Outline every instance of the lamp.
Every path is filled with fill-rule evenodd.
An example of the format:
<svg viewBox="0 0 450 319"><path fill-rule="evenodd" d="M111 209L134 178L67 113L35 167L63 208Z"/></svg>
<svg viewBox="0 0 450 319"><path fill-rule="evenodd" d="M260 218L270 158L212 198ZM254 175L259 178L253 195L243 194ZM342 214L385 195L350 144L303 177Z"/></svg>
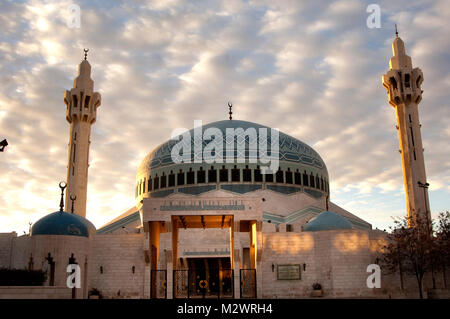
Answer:
<svg viewBox="0 0 450 319"><path fill-rule="evenodd" d="M3 152L6 146L8 146L8 143L6 139L5 139L1 141L0 144L0 152Z"/></svg>

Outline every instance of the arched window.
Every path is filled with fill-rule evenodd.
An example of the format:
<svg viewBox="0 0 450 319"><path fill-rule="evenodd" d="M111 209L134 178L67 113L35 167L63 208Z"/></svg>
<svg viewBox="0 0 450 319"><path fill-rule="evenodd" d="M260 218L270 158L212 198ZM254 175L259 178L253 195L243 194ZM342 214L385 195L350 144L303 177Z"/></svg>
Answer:
<svg viewBox="0 0 450 319"><path fill-rule="evenodd" d="M181 168L179 172L177 175L177 185L184 185L185 180L184 179L184 172L182 172Z"/></svg>
<svg viewBox="0 0 450 319"><path fill-rule="evenodd" d="M309 181L308 176L306 172L306 169L303 174L303 185L305 186L309 186Z"/></svg>
<svg viewBox="0 0 450 319"><path fill-rule="evenodd" d="M170 173L168 177L168 186L171 187L175 186L175 175L172 170L171 172L170 170Z"/></svg>
<svg viewBox="0 0 450 319"><path fill-rule="evenodd" d="M189 171L187 173L187 184L194 184L195 182L195 174L192 170L192 168L189 168Z"/></svg>
<svg viewBox="0 0 450 319"><path fill-rule="evenodd" d="M210 170L208 170L208 182L211 183L216 183L217 181L217 169L216 171L212 165Z"/></svg>
<svg viewBox="0 0 450 319"><path fill-rule="evenodd" d="M290 169L289 167L285 173L286 177L286 183L289 184L293 184L293 174L290 170Z"/></svg>
<svg viewBox="0 0 450 319"><path fill-rule="evenodd" d="M248 167L248 164L243 171L243 181L246 182L251 182L251 171Z"/></svg>
<svg viewBox="0 0 450 319"><path fill-rule="evenodd" d="M153 186L154 190L160 189L159 188L159 178L157 174L156 175L153 182L154 182L154 186L153 184L154 188Z"/></svg>
<svg viewBox="0 0 450 319"><path fill-rule="evenodd" d="M254 171L254 181L257 182L261 182L263 181L263 177L261 173L261 171L258 165L257 167Z"/></svg>
<svg viewBox="0 0 450 319"><path fill-rule="evenodd" d="M146 180L144 177L143 184L143 188L142 189L144 194L146 190Z"/></svg>
<svg viewBox="0 0 450 319"><path fill-rule="evenodd" d="M284 183L284 173L281 169L280 167L279 169L276 173L276 182L279 183Z"/></svg>
<svg viewBox="0 0 450 319"><path fill-rule="evenodd" d="M294 175L294 181L296 185L301 185L301 173L297 170L299 169L297 169Z"/></svg>
<svg viewBox="0 0 450 319"><path fill-rule="evenodd" d="M311 171L310 178L310 187L315 188L315 179Z"/></svg>
<svg viewBox="0 0 450 319"><path fill-rule="evenodd" d="M161 178L160 188L162 188L160 189L166 188L167 184L167 177L163 171Z"/></svg>
<svg viewBox="0 0 450 319"><path fill-rule="evenodd" d="M197 170L197 183L205 183L206 181L206 173L201 166L198 172Z"/></svg>
<svg viewBox="0 0 450 319"><path fill-rule="evenodd" d="M232 177L231 175L232 182L240 182L240 169L238 169L236 165L235 165L231 172Z"/></svg>
<svg viewBox="0 0 450 319"><path fill-rule="evenodd" d="M152 191L152 185L153 187L152 180L151 175L150 177L149 175L148 182L148 192Z"/></svg>
<svg viewBox="0 0 450 319"><path fill-rule="evenodd" d="M224 167L226 166L222 166L222 169L220 169L219 174L219 181L222 182L228 182L228 170Z"/></svg>
<svg viewBox="0 0 450 319"><path fill-rule="evenodd" d="M324 190L324 181L322 176L320 179L321 183L319 184L321 185L320 188L323 192Z"/></svg>
<svg viewBox="0 0 450 319"><path fill-rule="evenodd" d="M320 189L320 181L318 175L316 175L316 184L315 184L317 189Z"/></svg>

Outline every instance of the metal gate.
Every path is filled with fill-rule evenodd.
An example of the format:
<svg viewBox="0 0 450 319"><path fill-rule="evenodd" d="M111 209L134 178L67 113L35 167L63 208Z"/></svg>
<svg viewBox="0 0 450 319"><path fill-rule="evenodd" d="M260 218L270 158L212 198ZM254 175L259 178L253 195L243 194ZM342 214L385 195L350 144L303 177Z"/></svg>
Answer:
<svg viewBox="0 0 450 319"><path fill-rule="evenodd" d="M257 292L256 294L257 289L256 280L256 269L240 269L240 298L257 298Z"/></svg>
<svg viewBox="0 0 450 319"><path fill-rule="evenodd" d="M155 299L167 299L167 271L165 270L151 270L150 291L150 298Z"/></svg>
<svg viewBox="0 0 450 319"><path fill-rule="evenodd" d="M217 270L209 271L208 273L189 270L173 270L173 290L174 298L234 298L234 288L233 269L219 269Z"/></svg>

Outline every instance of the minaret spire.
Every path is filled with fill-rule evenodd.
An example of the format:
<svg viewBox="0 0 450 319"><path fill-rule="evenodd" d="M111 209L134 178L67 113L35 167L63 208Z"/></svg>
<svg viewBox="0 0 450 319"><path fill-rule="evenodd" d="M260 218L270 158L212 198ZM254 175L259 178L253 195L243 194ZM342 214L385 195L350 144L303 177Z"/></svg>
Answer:
<svg viewBox="0 0 450 319"><path fill-rule="evenodd" d="M396 27L396 37L392 43L393 56L390 60L390 70L382 76L382 81L383 85L388 92L389 104L394 107L396 114L404 182L406 197L407 214L409 218L415 220L419 219L424 222L431 223L431 217L429 205L428 194L426 190L422 189L420 185L426 185L426 178L424 158L421 134L421 126L419 119L418 105L422 98L422 92L421 85L423 81L423 72L418 68L413 68L411 58L406 53L404 42L399 36Z"/></svg>
<svg viewBox="0 0 450 319"><path fill-rule="evenodd" d="M97 109L101 103L101 96L98 92L94 92L94 82L91 78L91 66L87 60L87 55L88 49L84 49L84 58L79 65L78 70L78 75L74 80L72 89L65 92L64 99L66 106L66 119L70 124L69 150L68 159L67 182L67 189L65 201L67 208L71 195L78 200L72 203L74 213L83 217L87 216L86 215L87 185L88 179L89 153L91 125L95 123L96 119Z"/></svg>

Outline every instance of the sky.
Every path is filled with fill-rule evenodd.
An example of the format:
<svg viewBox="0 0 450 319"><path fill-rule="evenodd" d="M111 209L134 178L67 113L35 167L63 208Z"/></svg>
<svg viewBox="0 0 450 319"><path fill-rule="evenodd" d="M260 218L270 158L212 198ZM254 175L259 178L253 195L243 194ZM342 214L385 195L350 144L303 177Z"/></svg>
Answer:
<svg viewBox="0 0 450 319"><path fill-rule="evenodd" d="M406 215L401 162L394 109L387 103L387 94L381 83L381 76L388 71L395 22L415 67L420 67L424 73L423 98L419 108L432 215L450 209L450 23L450 4L448 0L324 1L252 1L230 0L181 1L175 0L147 1L18 1L0 0L0 139L7 138L9 145L0 156L0 232L28 233L29 223L59 209L60 192L58 183L66 179L69 127L65 117L64 91L71 88L83 55L83 48L88 48L95 89L102 94L102 104L98 110L96 123L92 125L87 210L87 217L98 228L133 206L136 171L145 155L170 137L174 128L192 128L197 118L205 123L227 119L228 101L233 103L233 118L275 127L313 147L326 163L330 178L331 200L380 229L388 229L393 217ZM381 10L380 28L368 28L368 4L377 4ZM79 29L70 7L74 4L80 7Z"/></svg>

